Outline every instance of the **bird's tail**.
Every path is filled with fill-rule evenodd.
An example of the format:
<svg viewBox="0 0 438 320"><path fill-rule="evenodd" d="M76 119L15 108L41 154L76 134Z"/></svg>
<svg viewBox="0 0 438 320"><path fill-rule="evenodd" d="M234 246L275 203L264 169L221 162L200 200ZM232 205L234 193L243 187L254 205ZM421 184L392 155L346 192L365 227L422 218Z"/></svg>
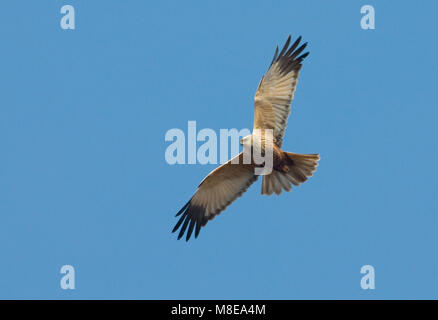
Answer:
<svg viewBox="0 0 438 320"><path fill-rule="evenodd" d="M284 166L282 171L273 170L271 174L263 176L262 189L262 194L270 195L275 192L278 196L282 191L283 189L289 192L292 188L291 184L297 186L306 181L308 177L312 176L317 166L320 159L319 154L300 154L285 152L284 153L290 161Z"/></svg>

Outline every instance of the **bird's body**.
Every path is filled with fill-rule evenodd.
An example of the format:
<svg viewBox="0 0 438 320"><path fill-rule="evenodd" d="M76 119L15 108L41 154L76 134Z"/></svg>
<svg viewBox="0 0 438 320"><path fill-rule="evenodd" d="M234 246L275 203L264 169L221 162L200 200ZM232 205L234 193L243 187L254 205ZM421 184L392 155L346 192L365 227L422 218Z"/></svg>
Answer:
<svg viewBox="0 0 438 320"><path fill-rule="evenodd" d="M253 155L256 154L260 154L263 158L266 154L266 145L270 145L272 149L272 166L273 170L285 172L289 170L287 166L291 164L291 160L284 151L280 150L282 149L274 143L269 144L266 138L263 129L260 134L252 134L247 136L242 139L242 144L244 148L251 156L251 162L254 166L258 165L256 160Z"/></svg>
<svg viewBox="0 0 438 320"><path fill-rule="evenodd" d="M202 226L221 212L238 197L242 195L258 177L256 169L264 165L255 159L254 154L265 156L271 151L272 157L272 171L263 176L262 187L262 194L270 195L274 193L279 194L284 190L290 191L293 185L297 186L307 180L316 169L319 159L319 154L297 154L281 150L285 130L290 110L290 105L293 98L302 61L309 53L300 54L306 48L306 43L298 47L301 36L289 47L291 39L290 35L281 52L276 49L273 60L267 73L262 77L255 96L254 119L254 129L252 134L241 139L244 151L214 170L202 180L196 192L187 204L176 215L182 215L173 230L173 233L181 227L178 237L179 240L187 230L186 240L188 240L195 229L195 237L197 237ZM250 158L246 158L245 152L249 152Z"/></svg>

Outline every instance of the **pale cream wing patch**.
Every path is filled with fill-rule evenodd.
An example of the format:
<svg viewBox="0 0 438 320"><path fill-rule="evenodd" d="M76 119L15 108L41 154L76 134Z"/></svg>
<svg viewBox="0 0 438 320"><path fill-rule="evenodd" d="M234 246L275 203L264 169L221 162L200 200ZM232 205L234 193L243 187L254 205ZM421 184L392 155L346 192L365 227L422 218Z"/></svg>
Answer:
<svg viewBox="0 0 438 320"><path fill-rule="evenodd" d="M240 154L217 168L204 178L197 190L189 202L178 212L177 216L182 215L172 232L175 232L181 226L178 238L179 240L183 235L188 227L186 239L187 241L195 228L195 237L197 237L202 226L205 226L208 221L212 219L221 212L237 198L242 195L257 178L252 164L243 164L243 153Z"/></svg>
<svg viewBox="0 0 438 320"><path fill-rule="evenodd" d="M261 80L255 96L254 129L273 129L274 141L281 148L282 141L290 112L290 105L294 95L300 70L302 66L302 61L309 53L300 54L308 44L306 43L297 48L302 38L300 37L289 47L291 38L290 35L279 55L277 48L271 65L267 73L263 76Z"/></svg>

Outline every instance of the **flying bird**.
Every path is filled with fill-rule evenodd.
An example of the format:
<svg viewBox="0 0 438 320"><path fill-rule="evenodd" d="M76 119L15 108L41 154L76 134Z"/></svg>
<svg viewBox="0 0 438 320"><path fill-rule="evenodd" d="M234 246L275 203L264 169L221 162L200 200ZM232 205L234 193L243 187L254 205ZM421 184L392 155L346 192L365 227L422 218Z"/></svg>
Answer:
<svg viewBox="0 0 438 320"><path fill-rule="evenodd" d="M303 59L308 56L309 52L303 53L308 43L301 44L301 35L291 44L291 36L290 35L280 53L277 47L274 56L267 72L262 78L257 89L255 96L253 133L241 139L243 147L255 147L255 133L268 129L272 131L273 149L273 169L271 173L263 176L261 195L281 194L282 190L291 191L292 185L297 186L306 181L308 177L312 176L318 164L320 154L300 154L282 151L281 148L292 101ZM187 230L186 239L188 241L195 230L195 238L199 235L200 229L245 192L258 178L254 171L257 165L254 161L244 161L243 151L237 156L213 170L204 178L193 196L175 216L181 216L171 232L175 232L180 229L178 239L182 238Z"/></svg>

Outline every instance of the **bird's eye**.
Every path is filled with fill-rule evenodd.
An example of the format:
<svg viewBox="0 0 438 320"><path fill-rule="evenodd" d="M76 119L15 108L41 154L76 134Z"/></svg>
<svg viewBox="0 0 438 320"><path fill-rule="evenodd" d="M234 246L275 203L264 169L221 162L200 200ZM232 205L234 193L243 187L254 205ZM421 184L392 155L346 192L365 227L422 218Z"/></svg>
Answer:
<svg viewBox="0 0 438 320"><path fill-rule="evenodd" d="M243 145L243 139L240 139L240 144Z"/></svg>

